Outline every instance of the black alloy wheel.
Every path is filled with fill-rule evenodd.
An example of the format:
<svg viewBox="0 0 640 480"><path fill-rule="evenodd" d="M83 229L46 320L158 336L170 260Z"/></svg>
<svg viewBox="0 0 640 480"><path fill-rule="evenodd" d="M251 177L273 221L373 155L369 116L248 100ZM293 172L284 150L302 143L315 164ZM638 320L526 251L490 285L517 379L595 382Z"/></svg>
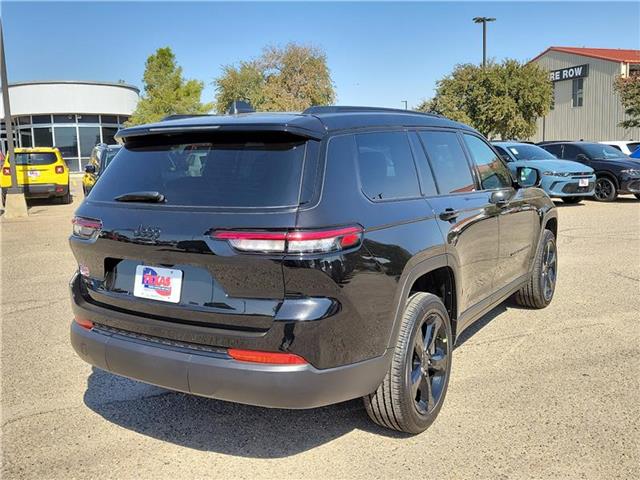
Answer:
<svg viewBox="0 0 640 480"><path fill-rule="evenodd" d="M616 187L612 180L606 177L601 177L596 180L595 186L594 197L597 201L608 202L615 200L617 196L617 192Z"/></svg>
<svg viewBox="0 0 640 480"><path fill-rule="evenodd" d="M434 311L426 317L415 336L413 353L411 362L407 364L410 385L415 407L418 413L422 415L429 415L438 404L442 396L447 381L450 344L448 340L444 320Z"/></svg>
<svg viewBox="0 0 640 480"><path fill-rule="evenodd" d="M547 242L544 246L542 262L541 276L540 280L541 280L542 293L544 297L545 301L549 302L552 298L555 290L557 271L557 259L555 242Z"/></svg>

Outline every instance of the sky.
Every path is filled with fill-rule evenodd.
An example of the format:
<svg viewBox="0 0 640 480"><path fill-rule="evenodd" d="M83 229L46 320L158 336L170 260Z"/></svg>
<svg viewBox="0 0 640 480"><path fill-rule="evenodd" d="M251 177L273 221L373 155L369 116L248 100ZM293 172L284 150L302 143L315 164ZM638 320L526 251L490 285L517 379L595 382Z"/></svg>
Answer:
<svg viewBox="0 0 640 480"><path fill-rule="evenodd" d="M511 57L525 62L550 46L575 46L640 49L640 2L613 3L581 2L554 3L550 2L426 2L282 3L216 2L177 3L163 2L85 2L57 3L14 2L3 0L1 6L9 82L37 80L68 80L123 81L141 87L145 59L159 47L171 46L186 77L204 81L203 101L212 101L215 93L213 83L223 66L258 56L265 45L283 45L289 42L313 44L326 52L337 95L337 104L403 107L403 99L411 107L432 96L437 80L448 74L457 63L480 63L482 56L482 28L471 21L476 15L498 18L488 26L488 57L498 60Z"/></svg>

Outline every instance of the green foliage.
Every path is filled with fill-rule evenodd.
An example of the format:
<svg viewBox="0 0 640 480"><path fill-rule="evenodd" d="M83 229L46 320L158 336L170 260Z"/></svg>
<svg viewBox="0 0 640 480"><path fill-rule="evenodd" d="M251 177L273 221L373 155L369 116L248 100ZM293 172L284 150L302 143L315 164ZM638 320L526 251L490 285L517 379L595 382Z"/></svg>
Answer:
<svg viewBox="0 0 640 480"><path fill-rule="evenodd" d="M147 59L143 78L144 92L139 101L136 109L127 122L128 126L154 122L161 120L165 116L173 114L196 114L209 112L212 108L212 104L201 104L201 94L204 87L203 82L195 80L184 80L182 74L182 68L177 65L175 56L169 47L159 49Z"/></svg>
<svg viewBox="0 0 640 480"><path fill-rule="evenodd" d="M454 120L468 124L477 129L488 138L517 139L525 139L535 135L537 118L548 113L552 102L553 90L546 71L534 63L523 64L509 59L500 64L490 63L485 67L469 64L457 65L452 74L438 81L435 97L419 105L418 110L438 113Z"/></svg>
<svg viewBox="0 0 640 480"><path fill-rule="evenodd" d="M233 100L246 100L258 111L299 111L313 105L326 105L335 102L335 92L324 52L315 47L290 43L283 48L273 47L266 47L261 56L250 61L242 62L237 65L224 66L222 76L216 79L214 83L216 90L216 110L222 114Z"/></svg>
<svg viewBox="0 0 640 480"><path fill-rule="evenodd" d="M624 128L629 128L640 127L640 74L628 77L618 77L614 84L614 88L620 97L622 105L625 109L625 113L628 118L621 122L619 125Z"/></svg>

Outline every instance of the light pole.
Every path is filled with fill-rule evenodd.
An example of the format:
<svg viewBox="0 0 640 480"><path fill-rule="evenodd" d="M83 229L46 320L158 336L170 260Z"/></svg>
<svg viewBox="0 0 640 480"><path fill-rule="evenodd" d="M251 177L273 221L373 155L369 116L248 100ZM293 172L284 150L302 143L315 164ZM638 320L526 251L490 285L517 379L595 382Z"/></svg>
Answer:
<svg viewBox="0 0 640 480"><path fill-rule="evenodd" d="M5 200L5 218L17 218L27 216L27 209L23 189L18 185L15 165L14 148L14 140L11 116L9 93L7 75L3 35L2 24L0 19L0 79L3 101L5 126L7 134L7 143L8 147L7 152L9 156L9 164L11 180L11 187L7 189Z"/></svg>
<svg viewBox="0 0 640 480"><path fill-rule="evenodd" d="M496 18L488 17L474 17L473 20L474 23L482 23L483 27L483 60L482 64L483 68L486 67L486 31L487 23L492 22L496 20Z"/></svg>

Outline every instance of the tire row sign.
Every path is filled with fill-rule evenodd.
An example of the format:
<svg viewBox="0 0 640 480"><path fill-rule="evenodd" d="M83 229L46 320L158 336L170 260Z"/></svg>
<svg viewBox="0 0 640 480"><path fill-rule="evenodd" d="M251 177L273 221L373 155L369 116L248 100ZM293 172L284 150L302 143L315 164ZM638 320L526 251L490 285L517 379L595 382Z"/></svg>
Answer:
<svg viewBox="0 0 640 480"><path fill-rule="evenodd" d="M549 78L551 82L555 82L560 81L574 79L588 77L589 67L588 63L583 65L580 65L557 70L549 71Z"/></svg>

